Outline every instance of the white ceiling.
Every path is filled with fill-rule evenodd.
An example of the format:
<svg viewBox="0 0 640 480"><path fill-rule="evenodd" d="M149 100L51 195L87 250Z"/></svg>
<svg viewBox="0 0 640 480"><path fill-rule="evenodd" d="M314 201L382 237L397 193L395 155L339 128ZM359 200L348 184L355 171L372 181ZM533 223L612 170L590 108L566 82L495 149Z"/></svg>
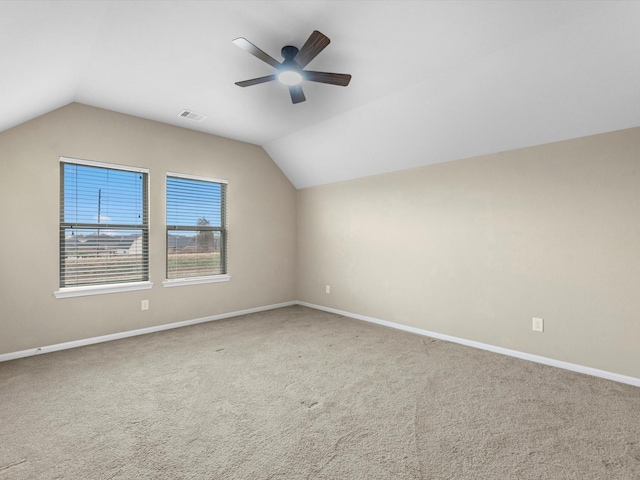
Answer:
<svg viewBox="0 0 640 480"><path fill-rule="evenodd" d="M631 127L640 126L640 1L533 1L144 1L5 1L0 4L0 132L73 101L261 145L297 188L322 184ZM300 47L314 29L330 37L332 43L309 64L308 69L353 74L351 84L346 88L308 82L303 85L307 101L293 106L285 86L275 82L240 89L233 82L274 73L272 68L231 43L234 38L244 37L280 61L280 47L290 44ZM177 117L184 108L209 116L200 124Z"/></svg>

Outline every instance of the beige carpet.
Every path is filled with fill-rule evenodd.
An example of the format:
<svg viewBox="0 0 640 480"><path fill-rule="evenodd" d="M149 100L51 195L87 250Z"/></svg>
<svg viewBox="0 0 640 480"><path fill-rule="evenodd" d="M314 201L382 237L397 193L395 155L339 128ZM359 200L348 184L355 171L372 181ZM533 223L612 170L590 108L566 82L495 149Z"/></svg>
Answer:
<svg viewBox="0 0 640 480"><path fill-rule="evenodd" d="M640 389L370 324L298 306L13 361L0 363L0 479L4 479L574 479L640 479Z"/></svg>

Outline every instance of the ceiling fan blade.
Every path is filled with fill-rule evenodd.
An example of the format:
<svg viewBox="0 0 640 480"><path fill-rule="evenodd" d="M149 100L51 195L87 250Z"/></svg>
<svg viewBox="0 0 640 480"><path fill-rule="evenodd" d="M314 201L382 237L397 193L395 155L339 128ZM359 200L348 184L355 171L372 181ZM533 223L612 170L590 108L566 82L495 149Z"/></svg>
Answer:
<svg viewBox="0 0 640 480"><path fill-rule="evenodd" d="M292 103L295 104L303 102L306 100L305 96L302 89L301 85L296 85L294 86L289 86L289 89L291 97Z"/></svg>
<svg viewBox="0 0 640 480"><path fill-rule="evenodd" d="M294 59L297 64L304 68L309 63L330 43L330 39L320 32L318 31L314 31L307 40Z"/></svg>
<svg viewBox="0 0 640 480"><path fill-rule="evenodd" d="M266 53L244 38L240 37L233 40L234 44L258 58L277 69L282 65L280 63Z"/></svg>
<svg viewBox="0 0 640 480"><path fill-rule="evenodd" d="M351 75L347 74L332 73L322 72L308 71L304 71L304 78L309 81L311 81L341 86L347 86L351 79Z"/></svg>
<svg viewBox="0 0 640 480"><path fill-rule="evenodd" d="M235 82L235 84L241 87L246 87L263 83L275 80L277 79L277 74L273 74L275 75L271 75L252 79L243 81Z"/></svg>

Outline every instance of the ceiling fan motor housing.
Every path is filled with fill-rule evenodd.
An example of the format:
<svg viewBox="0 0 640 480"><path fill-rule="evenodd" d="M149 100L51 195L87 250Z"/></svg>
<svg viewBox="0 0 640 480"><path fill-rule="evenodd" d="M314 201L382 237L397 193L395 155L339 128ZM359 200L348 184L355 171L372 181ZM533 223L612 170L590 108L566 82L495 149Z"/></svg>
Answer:
<svg viewBox="0 0 640 480"><path fill-rule="evenodd" d="M281 72L293 71L299 74L300 78L304 78L302 67L294 60L299 51L298 47L292 46L284 46L281 50L281 54L284 59L279 70Z"/></svg>
<svg viewBox="0 0 640 480"><path fill-rule="evenodd" d="M284 46L281 50L281 54L285 61L293 61L299 51L298 47L292 46Z"/></svg>

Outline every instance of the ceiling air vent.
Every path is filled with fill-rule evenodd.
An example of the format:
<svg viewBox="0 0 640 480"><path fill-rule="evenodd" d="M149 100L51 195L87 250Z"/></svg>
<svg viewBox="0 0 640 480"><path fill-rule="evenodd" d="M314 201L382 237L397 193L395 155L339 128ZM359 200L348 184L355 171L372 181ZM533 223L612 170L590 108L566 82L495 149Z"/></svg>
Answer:
<svg viewBox="0 0 640 480"><path fill-rule="evenodd" d="M207 118L207 116L187 110L183 110L178 116L191 120L195 121L200 122Z"/></svg>

